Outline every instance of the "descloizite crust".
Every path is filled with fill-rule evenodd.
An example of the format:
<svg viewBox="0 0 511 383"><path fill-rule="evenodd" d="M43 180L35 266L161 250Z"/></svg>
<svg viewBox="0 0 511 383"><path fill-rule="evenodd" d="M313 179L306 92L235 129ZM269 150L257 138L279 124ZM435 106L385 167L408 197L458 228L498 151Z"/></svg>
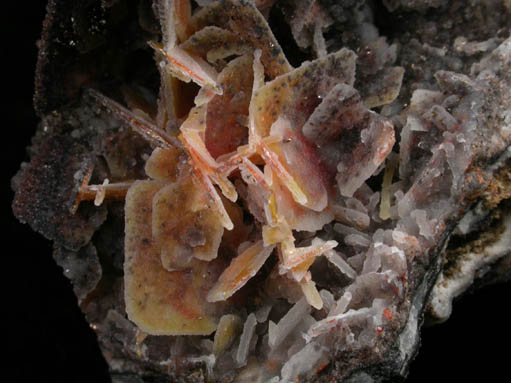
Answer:
<svg viewBox="0 0 511 383"><path fill-rule="evenodd" d="M92 2L86 7L55 0L49 4L37 68L35 106L43 121L30 149L31 160L14 179L14 215L56 243L54 256L73 283L81 309L96 332L114 381L237 382L285 383L289 382L382 381L405 377L417 350L423 317L434 323L449 318L453 299L468 289L476 277L483 283L508 280L511 251L510 171L511 167L511 5L505 0L490 2L433 1L221 0L175 0ZM450 17L462 6L477 17ZM394 29L384 26L403 19Z"/></svg>

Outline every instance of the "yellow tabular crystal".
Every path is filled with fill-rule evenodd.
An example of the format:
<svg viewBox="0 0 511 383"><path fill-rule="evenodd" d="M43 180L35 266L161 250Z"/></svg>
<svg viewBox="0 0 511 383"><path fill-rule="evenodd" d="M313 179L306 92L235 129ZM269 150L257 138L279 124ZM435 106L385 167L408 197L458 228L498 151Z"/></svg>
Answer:
<svg viewBox="0 0 511 383"><path fill-rule="evenodd" d="M161 249L163 267L170 270L188 267L194 259L209 261L217 257L219 245L224 231L219 215L206 204L205 194L189 179L184 181L167 185L158 192L153 199L152 231L154 240Z"/></svg>
<svg viewBox="0 0 511 383"><path fill-rule="evenodd" d="M203 278L207 271L207 263L199 261L194 269L175 271L168 271L161 265L160 252L152 238L152 204L153 198L163 185L156 181L136 181L129 190L126 199L125 211L126 215L125 230L125 262L124 267L126 311L130 320L134 322L142 331L152 335L208 335L216 329L216 323L215 319L207 315L205 311L208 305L202 294L204 284L209 283L208 279Z"/></svg>

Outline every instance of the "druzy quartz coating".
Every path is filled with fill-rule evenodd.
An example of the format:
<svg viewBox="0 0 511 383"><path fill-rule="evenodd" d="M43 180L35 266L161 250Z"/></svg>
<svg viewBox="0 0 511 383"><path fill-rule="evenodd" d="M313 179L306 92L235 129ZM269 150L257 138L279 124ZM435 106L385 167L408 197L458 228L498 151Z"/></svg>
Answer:
<svg viewBox="0 0 511 383"><path fill-rule="evenodd" d="M20 173L14 208L16 215L54 239L64 249L87 255L97 270L79 296L83 309L102 335L119 328L125 340L122 346L103 340L113 374L127 372L123 357L139 377L163 376L172 381L249 382L277 382L384 379L405 375L418 343L418 330L425 308L436 321L449 316L451 300L464 289L478 268L510 255L507 189L511 134L509 79L511 44L508 36L495 36L473 56L457 38L454 50L471 57L471 68L460 74L441 64L450 56L415 40L408 47L440 57L422 78L412 70L415 58L406 53L399 60L398 41L389 43L371 23L373 9L364 1L335 5L327 1L218 1L154 0L152 10L138 6L139 22L150 36L141 44L155 56L153 72L159 75L158 95L143 85L123 84L121 99L95 80L83 93L81 104L45 119L55 126L52 143L41 136L33 153L51 154L71 176L56 187L60 197L34 199L43 190L22 188L39 177L49 184L51 177L30 166ZM306 60L293 66L270 27L273 10L281 10L297 48L312 54ZM489 240L465 253L442 252L449 237L487 229ZM431 7L442 10L448 2L382 2L391 13ZM66 214L57 216L58 227L39 229L34 215L65 205ZM352 28L356 39L332 37L337 28ZM437 277L442 284L434 287L429 306L427 300ZM491 256L479 259L480 245ZM85 123L98 132L82 133ZM55 140L71 143L58 150ZM105 248L114 249L115 256L106 256ZM108 246L108 235L120 233ZM104 13L116 6L101 4ZM61 228L73 221L69 234Z"/></svg>

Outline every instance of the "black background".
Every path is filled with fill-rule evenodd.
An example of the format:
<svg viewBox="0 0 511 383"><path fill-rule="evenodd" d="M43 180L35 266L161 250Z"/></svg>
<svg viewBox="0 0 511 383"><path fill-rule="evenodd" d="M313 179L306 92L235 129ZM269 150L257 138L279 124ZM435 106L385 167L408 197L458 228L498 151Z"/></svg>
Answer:
<svg viewBox="0 0 511 383"><path fill-rule="evenodd" d="M4 99L2 103L2 126L3 186L8 193L2 204L2 253L1 276L2 284L1 319L7 321L0 330L0 339L8 339L0 343L8 354L7 364L3 357L3 381L8 382L109 382L107 366L96 343L94 332L88 327L78 307L71 286L51 257L51 243L14 219L11 210L12 192L10 188L10 180L22 161L28 160L25 149L35 131L38 121L32 109L33 80L37 53L36 42L41 32L46 2L42 0L20 1L14 2L2 2L3 35L2 40L2 61L8 65L2 71ZM511 322L509 318L510 289L509 284L487 288L456 303L452 317L444 324L423 330L422 346L418 356L412 364L408 382L436 381L500 381L509 374L511 339Z"/></svg>

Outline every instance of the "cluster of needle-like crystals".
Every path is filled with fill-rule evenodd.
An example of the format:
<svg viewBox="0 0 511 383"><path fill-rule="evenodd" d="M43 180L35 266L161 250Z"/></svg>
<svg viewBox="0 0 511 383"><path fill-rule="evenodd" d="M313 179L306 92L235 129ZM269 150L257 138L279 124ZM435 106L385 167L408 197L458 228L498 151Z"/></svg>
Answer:
<svg viewBox="0 0 511 383"><path fill-rule="evenodd" d="M236 0L203 3L193 14L188 0L160 1L154 5L162 27L162 42L151 42L162 79L157 115L150 117L139 111L131 111L95 91L91 95L156 146L145 167L148 179L121 186L83 184L80 197L100 202L114 190L127 190L125 213L125 298L127 315L142 331L154 335L208 335L215 331L214 341L204 342L208 371L217 376L249 364L239 375L250 374L255 365L259 377L287 383L327 362L334 332L337 350L372 347L392 320L407 291L408 264L421 251L429 249L438 238L444 218L452 214L452 203L470 183L467 172L472 159L466 147L474 142L476 119L488 82L482 74L477 81L451 72L437 72L438 91L416 90L403 117L406 122L400 133L399 150L392 151L396 140L392 122L368 108L386 105L397 99L404 69L393 66L396 48L370 28L361 34L372 59L344 48L328 54L321 31L332 21L322 17L318 1L304 1L308 22L293 25L292 34L303 47L313 45L318 58L295 68L291 67L258 7L266 10L267 3ZM373 191L366 181L383 171L381 191ZM189 82L197 84L193 107L185 107L183 100L190 92ZM321 276L335 275L343 286L329 286ZM325 23L312 29L314 19L320 18Z"/></svg>
<svg viewBox="0 0 511 383"><path fill-rule="evenodd" d="M511 221L507 212L511 131L511 39L505 26L511 8L506 1L468 2L462 17L454 16L464 1L428 0L346 1L324 0L205 0L95 1L76 13L65 0L51 1L40 55L36 101L42 115L53 104L57 111L46 115L29 151L32 159L13 180L15 215L55 241L55 257L73 283L81 306L96 333L112 372L123 379L188 382L235 383L273 383L349 381L380 381L404 376L417 350L424 311L441 321L449 317L452 300L489 269L498 274L509 254ZM83 25L111 33L94 37L93 49L62 45L72 29L86 42ZM81 87L84 79L104 93L91 89L76 103L68 103L74 93L55 88L62 76L73 79L70 90ZM61 15L94 13L97 4L102 17L88 22ZM446 243L452 234L463 241L463 247ZM155 68L144 68L146 54L154 57ZM142 60L118 65L136 52ZM392 36L381 36L375 25L384 25ZM270 28L270 23L289 56L289 61ZM97 55L99 46L108 47L109 55ZM75 64L55 75L67 61ZM152 2L155 18L148 11Z"/></svg>
<svg viewBox="0 0 511 383"><path fill-rule="evenodd" d="M149 43L155 52L162 80L158 112L154 118L130 111L95 91L93 96L156 146L145 167L149 179L132 183L126 195L125 284L126 309L130 319L144 332L156 335L209 334L217 329L213 350L221 365L245 366L255 338L256 314L266 318L273 305L267 305L247 318L239 339L240 317L229 313L232 299L257 274L272 255L278 259L264 286L267 294L277 284L279 292L270 299L284 298L296 304L277 325L270 321L268 333L269 362L282 367L282 377L295 375L296 361L312 352L311 366L323 358L323 340L317 337L336 326L352 298L357 299L355 286L337 302L329 290L318 291L309 269L322 255L339 271L360 284L368 284L336 249L338 241L321 239L314 234L336 219L348 225L344 241L354 246L369 247L373 257L365 261L362 274L377 273L397 252L384 244L372 244L367 234L357 231L368 228L375 200L353 196L380 166L391 151L395 140L392 124L366 107L362 98L354 88L356 55L345 48L327 55L324 46L318 59L294 68L287 61L263 16L252 3L232 0L211 3L191 14L189 1L162 1L155 4L162 27L162 41ZM183 83L193 82L200 87L191 110L183 110ZM108 185L85 185L82 195L92 194L104 198ZM329 313L326 319L318 322L309 314L303 317L311 308ZM282 347L290 347L296 355L288 361L282 355ZM242 207L254 214L251 223L244 222ZM308 233L308 239L297 241L301 233ZM297 330L308 336L296 338ZM333 230L338 230L342 223L336 223ZM375 310L364 308L363 313Z"/></svg>

